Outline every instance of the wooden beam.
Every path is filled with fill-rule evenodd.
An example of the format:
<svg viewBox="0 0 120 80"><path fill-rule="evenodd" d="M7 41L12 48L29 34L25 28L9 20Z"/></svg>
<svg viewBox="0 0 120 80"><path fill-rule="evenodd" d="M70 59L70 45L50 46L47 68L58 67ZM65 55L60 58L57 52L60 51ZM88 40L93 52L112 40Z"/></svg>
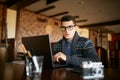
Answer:
<svg viewBox="0 0 120 80"><path fill-rule="evenodd" d="M38 1L39 0L7 0L3 3L7 5L7 7L15 10L20 9L25 7Z"/></svg>
<svg viewBox="0 0 120 80"><path fill-rule="evenodd" d="M32 4L39 1L40 0L19 0L19 1L18 5L19 3L19 8L23 8Z"/></svg>
<svg viewBox="0 0 120 80"><path fill-rule="evenodd" d="M82 19L84 20L80 20L76 21L76 23L83 22L89 21L86 19Z"/></svg>
<svg viewBox="0 0 120 80"><path fill-rule="evenodd" d="M47 17L54 17L66 14L70 13L67 11L59 13L49 16Z"/></svg>
<svg viewBox="0 0 120 80"><path fill-rule="evenodd" d="M58 0L47 0L46 3L46 5L53 3L57 1L60 1Z"/></svg>
<svg viewBox="0 0 120 80"><path fill-rule="evenodd" d="M119 25L120 24L120 20L112 20L114 21L109 21L97 23L84 25L77 25L81 28L88 28L93 27L106 26L115 25Z"/></svg>
<svg viewBox="0 0 120 80"><path fill-rule="evenodd" d="M56 7L53 5L48 7L47 7L35 12L36 14L47 11L48 10L54 9Z"/></svg>
<svg viewBox="0 0 120 80"><path fill-rule="evenodd" d="M8 8L17 3L19 1L17 0L5 0L4 4L6 4Z"/></svg>
<svg viewBox="0 0 120 80"><path fill-rule="evenodd" d="M79 16L74 16L74 18L79 18Z"/></svg>

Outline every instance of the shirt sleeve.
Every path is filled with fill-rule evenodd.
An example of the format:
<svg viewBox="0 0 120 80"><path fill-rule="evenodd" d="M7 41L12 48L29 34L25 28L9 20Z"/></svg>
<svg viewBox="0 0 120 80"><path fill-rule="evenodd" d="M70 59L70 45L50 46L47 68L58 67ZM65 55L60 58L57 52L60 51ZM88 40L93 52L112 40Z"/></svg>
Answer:
<svg viewBox="0 0 120 80"><path fill-rule="evenodd" d="M66 63L72 65L76 66L80 66L80 64L84 61L91 61L96 62L100 61L97 55L95 48L93 44L90 40L87 40L84 44L84 45L81 50L82 56L75 55L67 56L67 60ZM75 53L78 54L80 53Z"/></svg>

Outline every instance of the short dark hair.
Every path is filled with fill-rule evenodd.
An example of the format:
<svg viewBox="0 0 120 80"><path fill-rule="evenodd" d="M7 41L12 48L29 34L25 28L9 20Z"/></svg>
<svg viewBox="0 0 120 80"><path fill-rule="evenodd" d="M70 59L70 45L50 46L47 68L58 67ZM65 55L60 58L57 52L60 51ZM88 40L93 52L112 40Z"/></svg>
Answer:
<svg viewBox="0 0 120 80"><path fill-rule="evenodd" d="M71 19L76 26L75 18L72 16L70 15L66 15L61 18L61 22L67 21L71 21Z"/></svg>

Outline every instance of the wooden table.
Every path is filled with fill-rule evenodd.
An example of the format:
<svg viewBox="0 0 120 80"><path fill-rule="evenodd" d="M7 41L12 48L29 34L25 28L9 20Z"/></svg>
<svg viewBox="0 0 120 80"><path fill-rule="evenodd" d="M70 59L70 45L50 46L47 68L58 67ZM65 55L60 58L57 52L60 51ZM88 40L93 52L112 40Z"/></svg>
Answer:
<svg viewBox="0 0 120 80"><path fill-rule="evenodd" d="M60 68L62 69L56 69L52 70L48 69L43 70L41 77L38 77L38 79L32 79L35 80L83 80L79 73L72 72L64 68ZM25 65L21 63L20 64L16 63L8 63L4 66L6 66L4 72L5 70L4 80L26 80L25 71ZM120 69L118 68L105 68L104 71L104 78L102 79L99 80L120 80ZM27 80L31 80L31 79L27 77Z"/></svg>

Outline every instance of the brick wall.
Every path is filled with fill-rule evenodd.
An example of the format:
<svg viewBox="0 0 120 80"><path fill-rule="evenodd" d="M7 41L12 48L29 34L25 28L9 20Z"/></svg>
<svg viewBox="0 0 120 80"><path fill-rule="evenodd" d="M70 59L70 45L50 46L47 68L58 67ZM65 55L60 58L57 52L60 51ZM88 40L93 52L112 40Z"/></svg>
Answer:
<svg viewBox="0 0 120 80"><path fill-rule="evenodd" d="M36 14L32 12L30 12L26 10L21 9L21 10L18 11L17 27L16 30L16 52L19 52L20 51L18 47L21 43L21 38L24 37L33 36L42 35L49 34L50 36L50 38L51 42L55 42L61 39L62 37L62 33L59 27L60 27L60 23L59 20L49 18L45 16L40 14Z"/></svg>

